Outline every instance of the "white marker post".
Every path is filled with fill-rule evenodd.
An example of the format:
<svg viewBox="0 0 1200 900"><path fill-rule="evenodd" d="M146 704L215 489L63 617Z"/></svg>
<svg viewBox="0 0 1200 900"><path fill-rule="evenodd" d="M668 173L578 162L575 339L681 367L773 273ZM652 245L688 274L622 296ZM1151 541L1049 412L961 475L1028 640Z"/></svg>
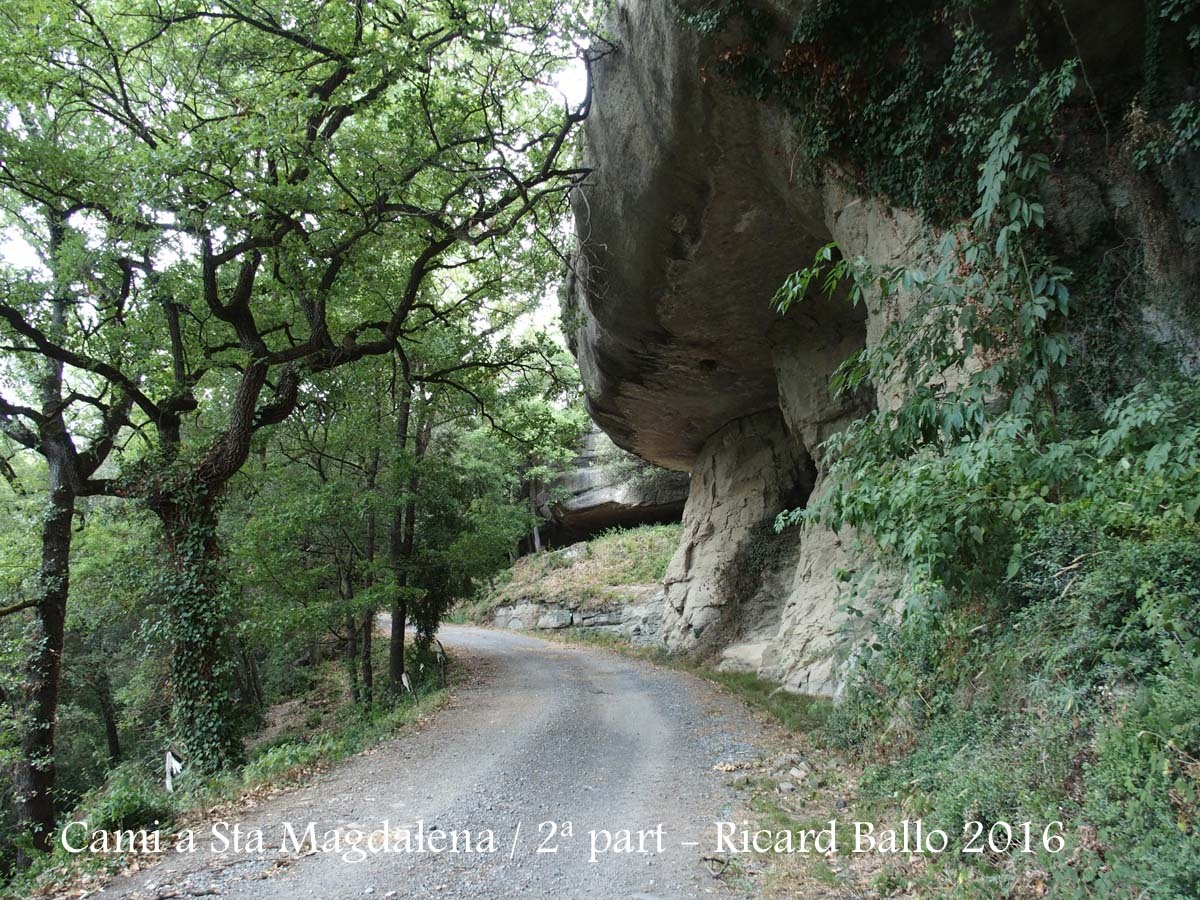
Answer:
<svg viewBox="0 0 1200 900"><path fill-rule="evenodd" d="M168 793L173 793L173 778L182 774L187 759L172 745L164 752L165 784L165 788Z"/></svg>

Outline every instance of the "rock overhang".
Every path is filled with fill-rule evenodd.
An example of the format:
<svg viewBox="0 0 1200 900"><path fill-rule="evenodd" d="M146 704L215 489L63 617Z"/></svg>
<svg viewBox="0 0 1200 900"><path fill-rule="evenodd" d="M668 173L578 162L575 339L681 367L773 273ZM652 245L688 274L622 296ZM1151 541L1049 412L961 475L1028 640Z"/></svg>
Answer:
<svg viewBox="0 0 1200 900"><path fill-rule="evenodd" d="M688 471L708 438L727 423L780 405L773 359L779 334L789 329L770 308L771 297L785 278L831 237L823 224L822 193L791 173L782 124L770 113L700 76L710 42L679 24L667 4L634 3L618 6L619 50L595 64L595 104L585 127L585 146L592 177L573 199L580 249L568 288L566 317L587 392L589 412L618 445L658 465ZM843 309L832 314L848 323L863 316Z"/></svg>
<svg viewBox="0 0 1200 900"><path fill-rule="evenodd" d="M586 162L594 169L590 182L573 197L580 250L567 290L567 318L593 418L622 447L658 465L689 471L707 439L730 421L789 403L779 392L778 363L784 353L791 380L802 365L794 356L817 349L813 376L819 378L830 360L819 347L851 348L850 333L867 331L864 312L842 303L814 303L782 324L769 308L770 298L788 274L810 261L818 248L836 237L874 260L897 259L896 236L914 229L880 224L882 217L911 215L872 198L854 196L852 185L830 173L806 171L797 156L793 122L785 114L740 94L705 69L732 37L708 38L679 22L673 3L619 0L611 21L615 51L594 64L595 99L584 133ZM1024 11L1001 3L982 11L988 31L1003 40L1020 38L1031 14L1046 22L1043 52L1059 58L1077 51L1092 74L1135 69L1143 18L1138 4L1097 4L1090 0L1067 0ZM783 22L792 22L812 4L807 0L761 0ZM871 208L845 217L841 214L857 204Z"/></svg>

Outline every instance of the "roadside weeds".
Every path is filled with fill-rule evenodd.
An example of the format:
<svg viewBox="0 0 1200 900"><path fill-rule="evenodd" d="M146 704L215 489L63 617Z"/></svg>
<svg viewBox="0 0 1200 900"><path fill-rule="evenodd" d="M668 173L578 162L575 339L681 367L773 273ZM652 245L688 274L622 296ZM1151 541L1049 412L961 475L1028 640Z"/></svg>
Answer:
<svg viewBox="0 0 1200 900"><path fill-rule="evenodd" d="M221 820L234 821L264 802L307 787L317 777L349 758L376 753L384 743L403 736L408 730L424 728L432 717L453 702L457 689L477 676L472 662L458 658L446 685L388 708L378 707L368 715L348 704L336 709L333 724L317 732L300 728L284 734L265 744L251 737L247 743L260 752L240 771L201 781L185 779L176 794L161 796L176 809L170 823L160 826L161 848L157 853L68 853L60 846L26 874L0 890L0 900L74 900L94 895L115 877L134 874L157 864L174 850L176 837L185 829L201 829ZM319 697L324 685L312 689L310 696Z"/></svg>

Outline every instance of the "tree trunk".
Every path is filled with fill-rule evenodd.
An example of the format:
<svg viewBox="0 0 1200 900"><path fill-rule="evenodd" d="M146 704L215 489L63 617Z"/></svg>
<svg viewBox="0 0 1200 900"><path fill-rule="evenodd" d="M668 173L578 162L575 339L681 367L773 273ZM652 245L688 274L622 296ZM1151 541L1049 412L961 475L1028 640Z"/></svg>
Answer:
<svg viewBox="0 0 1200 900"><path fill-rule="evenodd" d="M530 485L530 509L534 520L531 533L532 544L533 552L537 553L541 551L542 547L538 517L538 512L536 499L537 487L537 480L533 479Z"/></svg>
<svg viewBox="0 0 1200 900"><path fill-rule="evenodd" d="M391 612L391 626L389 638L389 688L393 693L398 694L403 690L405 630L407 614L407 601L398 597L393 600Z"/></svg>
<svg viewBox="0 0 1200 900"><path fill-rule="evenodd" d="M202 495L189 502L164 502L156 508L164 527L169 566L162 583L172 642L171 669L173 727L177 738L186 748L190 761L199 771L209 773L231 768L243 762L244 753L232 712L236 704L235 675L225 630L230 613L230 591L222 576L216 531L217 525L216 499Z"/></svg>
<svg viewBox="0 0 1200 900"><path fill-rule="evenodd" d="M407 512L412 506L412 498L405 498L397 502L393 510L389 536L389 561L396 591L392 603L389 654L388 687L393 694L398 695L403 690L405 628L406 624L408 575L406 564L411 554L411 544L405 548L405 524L407 520ZM412 407L412 386L406 381L403 386L404 393L399 399L396 434L398 458L404 461L409 443L409 429ZM400 488L401 480L396 478L396 489Z"/></svg>
<svg viewBox="0 0 1200 900"><path fill-rule="evenodd" d="M33 849L48 850L52 848L56 822L54 800L56 773L54 756L57 707L59 703L62 655L69 581L69 559L75 498L64 463L50 455L48 459L50 484L49 503L42 526L42 555L39 578L39 594L31 636L31 650L24 672L24 706L29 719L21 739L21 757L15 768L14 783L18 820L31 837ZM19 851L17 861L18 868L25 868L31 860Z"/></svg>
<svg viewBox="0 0 1200 900"><path fill-rule="evenodd" d="M77 459L62 413L63 363L48 359L38 382L44 420L39 425L38 450L47 461L47 505L42 524L42 548L37 601L30 640L30 653L25 666L22 703L27 719L21 741L21 755L14 772L13 785L18 820L30 836L34 850L51 850L55 831L55 731L60 692L73 518L76 499L75 464ZM55 292L51 307L50 335L61 340L67 328L67 310L58 258L65 234L65 216L55 211L47 211ZM27 867L31 860L20 850L15 861L19 870Z"/></svg>
<svg viewBox="0 0 1200 900"><path fill-rule="evenodd" d="M113 764L119 763L122 756L115 705L112 693L111 682L107 671L102 670L97 679L95 686L98 702L104 723L109 757Z"/></svg>
<svg viewBox="0 0 1200 900"><path fill-rule="evenodd" d="M238 735L236 673L226 629L233 597L223 576L217 536L218 506L223 486L245 465L256 429L283 421L295 407L300 376L292 369L281 370L272 401L259 408L258 402L266 383L268 365L256 360L245 366L230 402L228 422L188 474L154 487L146 498L149 507L159 516L164 528L164 549L169 563L159 584L171 636L172 719L176 737L188 750L190 761L199 771L209 773L231 768L243 761L245 753ZM161 422L156 425L166 458L178 458L178 429L166 430Z"/></svg>
<svg viewBox="0 0 1200 900"><path fill-rule="evenodd" d="M392 691L401 690L404 671L404 655L405 629L409 606L407 592L409 585L408 567L411 561L415 543L415 495L420 483L415 468L408 482L408 495L402 506L398 507L392 529L392 562L397 593L393 606L391 636L389 648L389 680Z"/></svg>
<svg viewBox="0 0 1200 900"><path fill-rule="evenodd" d="M351 700L357 704L361 701L359 678L359 665L358 622L356 616L351 612L346 612L345 623L347 635L343 649L350 685ZM355 596L353 580L353 553L349 561L338 565L339 597L347 606L352 603Z"/></svg>
<svg viewBox="0 0 1200 900"><path fill-rule="evenodd" d="M345 625L347 632L347 637L344 652L350 686L350 693L352 701L356 704L362 702L362 697L359 679L359 660L358 622L353 614L347 614Z"/></svg>
<svg viewBox="0 0 1200 900"><path fill-rule="evenodd" d="M262 681L260 669L254 654L239 642L239 652L242 694L250 699L259 710L265 709L266 703L266 696Z"/></svg>
<svg viewBox="0 0 1200 900"><path fill-rule="evenodd" d="M375 613L374 609L369 609L363 615L360 646L361 658L362 686L362 702L369 707L373 701L373 669L371 656L373 631L375 626Z"/></svg>
<svg viewBox="0 0 1200 900"><path fill-rule="evenodd" d="M369 707L374 701L374 687L372 651L376 614L376 608L372 605L363 612L361 647L361 664L363 701ZM367 515L365 549L364 586L368 596L372 596L375 583L375 566L377 543L377 513L372 499ZM381 460L381 451L377 441L367 463L367 490L373 498L376 493ZM375 408L375 433L378 438L381 416L381 405L377 394Z"/></svg>

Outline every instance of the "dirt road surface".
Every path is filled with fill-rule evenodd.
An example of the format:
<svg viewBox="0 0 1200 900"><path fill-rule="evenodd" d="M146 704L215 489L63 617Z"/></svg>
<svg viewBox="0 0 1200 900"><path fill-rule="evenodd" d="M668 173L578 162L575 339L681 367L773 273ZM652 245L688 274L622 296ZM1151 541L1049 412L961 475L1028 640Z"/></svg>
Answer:
<svg viewBox="0 0 1200 900"><path fill-rule="evenodd" d="M453 659L468 660L477 677L458 691L454 702L421 728L409 728L375 750L338 765L307 786L260 804L238 823L244 846L255 830L262 831L264 850L212 852L212 832L197 828L195 853L171 853L159 864L113 882L98 896L151 900L221 897L290 900L301 898L607 898L635 900L752 897L745 880L714 877L704 857L714 853L717 821L741 821L729 774L713 767L756 759L761 730L738 701L696 678L597 649L564 645L508 632L447 626L439 634ZM360 861L349 845L358 832L376 842ZM438 841L448 845L457 832L460 852L432 852ZM426 852L418 852L417 823L423 823ZM303 846L298 850L282 824L288 823ZM318 852L303 835L311 822ZM487 852L484 830L492 831L494 852ZM465 832L471 832L472 852L466 850Z"/></svg>

